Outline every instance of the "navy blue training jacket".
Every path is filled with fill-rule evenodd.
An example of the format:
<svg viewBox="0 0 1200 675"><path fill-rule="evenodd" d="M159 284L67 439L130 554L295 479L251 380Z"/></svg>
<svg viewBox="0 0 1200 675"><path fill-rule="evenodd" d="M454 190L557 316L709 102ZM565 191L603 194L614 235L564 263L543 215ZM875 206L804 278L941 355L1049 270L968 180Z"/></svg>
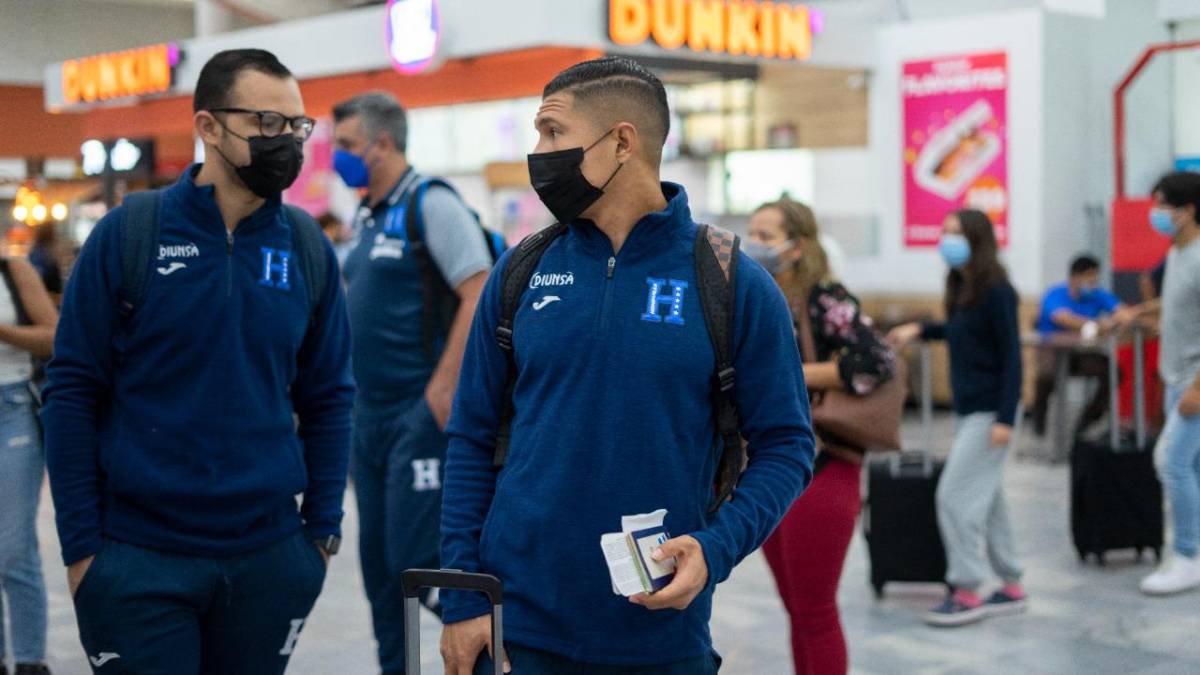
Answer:
<svg viewBox="0 0 1200 675"><path fill-rule="evenodd" d="M944 323L928 322L922 325L922 338L926 340L944 340L948 343L954 409L957 414L966 415L982 412L996 412L999 424L1014 425L1021 397L1022 363L1018 313L1019 299L1012 285L1005 280L987 289L980 300L974 306L955 309Z"/></svg>
<svg viewBox="0 0 1200 675"><path fill-rule="evenodd" d="M48 376L44 412L47 460L64 560L68 565L98 552L103 537L182 555L218 557L248 552L281 540L303 527L315 538L339 533L348 461L353 390L349 367L350 338L335 255L326 245L327 284L314 315L292 243L291 227L277 198L269 201L227 233L211 186L196 186L193 167L163 195L161 232L146 297L128 320L118 314L121 207L99 222L79 257L66 292Z"/></svg>
<svg viewBox="0 0 1200 675"><path fill-rule="evenodd" d="M583 662L649 666L703 656L711 650L709 630L713 586L727 578L735 564L761 545L811 478L814 447L807 394L787 303L769 274L743 254L737 267L734 339L737 402L750 460L733 499L710 516L718 452L712 397L714 356L698 296L693 249L696 231L682 187L664 183L667 209L643 217L616 255L608 238L589 222L579 221L548 247L521 301L514 325L517 376L510 455L499 473L491 466L497 429L504 400L507 362L493 335L500 315L501 276L512 252L501 259L483 292L471 332L449 428L450 441L444 482L442 567L493 573L505 583L505 637L520 645L552 652ZM661 509L668 509L666 525L673 536L692 534L701 544L709 570L709 585L686 611L650 611L614 594L600 546L601 534L621 530L621 516ZM443 592L444 621L453 623L489 612L483 596Z"/></svg>

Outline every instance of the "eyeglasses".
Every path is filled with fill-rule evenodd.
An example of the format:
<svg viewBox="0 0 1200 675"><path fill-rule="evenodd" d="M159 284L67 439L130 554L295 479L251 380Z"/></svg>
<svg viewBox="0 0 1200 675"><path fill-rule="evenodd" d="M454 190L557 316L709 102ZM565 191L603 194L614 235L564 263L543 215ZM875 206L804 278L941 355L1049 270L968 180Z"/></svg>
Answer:
<svg viewBox="0 0 1200 675"><path fill-rule="evenodd" d="M250 114L258 116L260 132L263 137L273 138L283 134L289 125L295 138L301 141L305 141L312 135L315 125L315 120L306 116L289 117L275 111L255 110L240 108L217 108L208 110L213 113L229 113Z"/></svg>

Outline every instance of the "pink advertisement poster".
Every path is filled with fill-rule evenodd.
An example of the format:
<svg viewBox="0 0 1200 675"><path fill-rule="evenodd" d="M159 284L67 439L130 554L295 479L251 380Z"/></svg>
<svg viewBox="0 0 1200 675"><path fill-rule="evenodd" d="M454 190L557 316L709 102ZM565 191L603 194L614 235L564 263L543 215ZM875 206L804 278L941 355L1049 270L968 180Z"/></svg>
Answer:
<svg viewBox="0 0 1200 675"><path fill-rule="evenodd" d="M975 208L988 213L995 225L1000 246L1008 245L1007 107L1006 100L1008 78L1006 52L996 52L908 62L904 64L901 88L903 105L904 221L905 247L928 247L937 245L944 216L960 208Z"/></svg>
<svg viewBox="0 0 1200 675"><path fill-rule="evenodd" d="M320 216L329 209L330 203L329 185L331 180L338 180L332 169L332 152L333 138L331 121L326 118L317 121L312 135L304 145L304 161L299 175L291 187L284 192L283 198L285 202L301 207L315 217Z"/></svg>

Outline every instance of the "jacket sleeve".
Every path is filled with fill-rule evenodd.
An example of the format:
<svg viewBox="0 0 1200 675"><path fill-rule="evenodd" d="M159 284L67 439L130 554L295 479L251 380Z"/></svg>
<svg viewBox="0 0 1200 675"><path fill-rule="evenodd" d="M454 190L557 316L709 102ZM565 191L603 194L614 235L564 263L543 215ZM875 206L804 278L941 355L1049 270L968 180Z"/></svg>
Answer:
<svg viewBox="0 0 1200 675"><path fill-rule="evenodd" d="M338 262L332 249L326 241L324 249L327 284L297 357L297 374L292 386L293 407L299 419L299 435L304 447L304 456L309 478L301 509L307 534L314 539L340 534L340 525L343 515L342 504L347 478L351 436L351 412L353 404L354 387L350 369L350 332Z"/></svg>
<svg viewBox="0 0 1200 675"><path fill-rule="evenodd" d="M709 572L710 587L727 579L734 566L763 543L811 480L815 447L808 397L787 303L778 287L761 267L742 254L738 266L734 336L736 380L734 392L743 436L747 442L748 463L731 500L723 504L704 530L692 534L701 544Z"/></svg>
<svg viewBox="0 0 1200 675"><path fill-rule="evenodd" d="M1021 397L1023 364L1022 359L1018 313L1018 299L1015 291L1009 284L1005 283L992 288L989 292L989 302L996 347L1001 363L1001 380L1002 388L997 420L1001 424L1010 425L1014 424Z"/></svg>
<svg viewBox="0 0 1200 675"><path fill-rule="evenodd" d="M499 261L489 277L478 304L465 351L451 416L446 430L449 437L443 487L441 561L443 567L470 572L483 572L479 549L484 522L490 509L495 491L497 475L492 463L499 421L505 404L508 364L507 357L496 342L495 333L501 312L502 272L512 251ZM483 595L466 592L444 591L441 596L444 623L450 624L487 614L491 607Z"/></svg>
<svg viewBox="0 0 1200 675"><path fill-rule="evenodd" d="M79 255L67 286L56 333L53 358L48 366L42 415L47 467L55 507L57 527L64 562L69 565L98 553L102 539L102 480L99 462L99 432L101 413L109 404L112 392L113 339L118 323L117 305L121 275L119 237L123 208L116 208L98 223Z"/></svg>
<svg viewBox="0 0 1200 675"><path fill-rule="evenodd" d="M823 360L836 359L839 376L846 391L859 396L869 395L880 385L893 378L895 370L893 352L885 345L868 318L862 314L858 300L842 284L834 283L816 288L807 306L814 332L814 339Z"/></svg>
<svg viewBox="0 0 1200 675"><path fill-rule="evenodd" d="M921 332L920 336L922 341L940 341L946 339L945 332L945 323L932 321L921 322Z"/></svg>

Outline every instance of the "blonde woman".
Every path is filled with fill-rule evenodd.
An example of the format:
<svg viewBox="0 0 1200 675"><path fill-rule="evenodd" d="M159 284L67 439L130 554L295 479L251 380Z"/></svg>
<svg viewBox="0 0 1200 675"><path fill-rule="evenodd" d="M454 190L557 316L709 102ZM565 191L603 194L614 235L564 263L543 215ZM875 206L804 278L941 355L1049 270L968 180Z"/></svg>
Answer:
<svg viewBox="0 0 1200 675"><path fill-rule="evenodd" d="M794 666L797 675L834 675L848 671L848 655L836 602L837 589L860 504L859 479L863 448L824 444L816 460L814 480L806 493L798 499L763 548L790 620ZM789 300L798 334L806 328L801 314L806 312L818 361L802 364L809 392L843 390L865 396L894 375L893 355L860 311L857 299L832 276L813 212L803 204L786 199L762 205L751 217L748 240L742 248L770 272Z"/></svg>

